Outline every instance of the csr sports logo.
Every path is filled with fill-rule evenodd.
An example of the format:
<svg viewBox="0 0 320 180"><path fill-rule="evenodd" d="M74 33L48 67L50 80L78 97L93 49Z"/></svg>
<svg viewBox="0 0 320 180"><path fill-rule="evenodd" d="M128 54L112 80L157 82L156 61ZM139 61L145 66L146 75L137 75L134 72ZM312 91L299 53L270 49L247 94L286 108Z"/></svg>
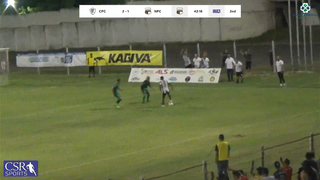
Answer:
<svg viewBox="0 0 320 180"><path fill-rule="evenodd" d="M7 177L37 177L38 175L38 161L4 161L3 164L4 171L4 176Z"/></svg>

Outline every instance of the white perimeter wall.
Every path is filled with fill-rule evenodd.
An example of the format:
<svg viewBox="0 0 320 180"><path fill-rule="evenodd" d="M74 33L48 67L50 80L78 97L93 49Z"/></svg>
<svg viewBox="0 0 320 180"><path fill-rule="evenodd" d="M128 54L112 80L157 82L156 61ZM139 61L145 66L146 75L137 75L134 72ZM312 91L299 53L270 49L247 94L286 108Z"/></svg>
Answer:
<svg viewBox="0 0 320 180"><path fill-rule="evenodd" d="M187 4L204 4L208 5L213 4L219 5L238 4L242 5L242 19L95 19L78 19L79 13L78 9L67 10L63 10L55 12L44 12L22 15L4 16L0 17L0 47L10 47L11 50L22 51L57 49L67 47L74 48L122 45L133 43L144 43L148 42L155 43L209 41L234 40L258 36L270 29L274 29L275 25L273 6L268 0L185 0L181 1L170 1L152 4Z"/></svg>

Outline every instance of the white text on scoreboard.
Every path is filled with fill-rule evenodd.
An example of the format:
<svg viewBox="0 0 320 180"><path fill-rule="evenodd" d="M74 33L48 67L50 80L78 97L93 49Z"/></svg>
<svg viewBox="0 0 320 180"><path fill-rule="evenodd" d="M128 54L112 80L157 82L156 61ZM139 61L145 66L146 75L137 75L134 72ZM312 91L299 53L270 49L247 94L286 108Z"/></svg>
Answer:
<svg viewBox="0 0 320 180"><path fill-rule="evenodd" d="M79 10L79 17L82 18L241 18L241 5L80 5Z"/></svg>

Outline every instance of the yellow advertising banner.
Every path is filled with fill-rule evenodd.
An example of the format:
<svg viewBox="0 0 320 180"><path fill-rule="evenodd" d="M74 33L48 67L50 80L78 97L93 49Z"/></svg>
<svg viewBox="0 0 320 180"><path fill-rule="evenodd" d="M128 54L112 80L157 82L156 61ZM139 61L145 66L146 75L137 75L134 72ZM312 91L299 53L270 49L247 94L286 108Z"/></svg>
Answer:
<svg viewBox="0 0 320 180"><path fill-rule="evenodd" d="M134 66L132 65L145 66L162 66L163 59L163 55L162 51L132 51L128 50L126 51L92 51L86 52L86 55L87 59L91 57L94 59L95 65L100 66L121 65L127 65Z"/></svg>

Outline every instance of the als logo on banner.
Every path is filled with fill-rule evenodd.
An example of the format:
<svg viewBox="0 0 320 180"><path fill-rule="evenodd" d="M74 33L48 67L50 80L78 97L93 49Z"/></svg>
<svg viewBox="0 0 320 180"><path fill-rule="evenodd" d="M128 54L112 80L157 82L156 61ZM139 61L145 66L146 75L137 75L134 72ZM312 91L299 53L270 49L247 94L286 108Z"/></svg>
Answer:
<svg viewBox="0 0 320 180"><path fill-rule="evenodd" d="M4 176L7 177L37 177L38 175L38 161L4 161L3 168L4 166Z"/></svg>
<svg viewBox="0 0 320 180"><path fill-rule="evenodd" d="M214 74L218 74L219 72L219 70L212 69L214 70L210 70L209 73L213 75Z"/></svg>

